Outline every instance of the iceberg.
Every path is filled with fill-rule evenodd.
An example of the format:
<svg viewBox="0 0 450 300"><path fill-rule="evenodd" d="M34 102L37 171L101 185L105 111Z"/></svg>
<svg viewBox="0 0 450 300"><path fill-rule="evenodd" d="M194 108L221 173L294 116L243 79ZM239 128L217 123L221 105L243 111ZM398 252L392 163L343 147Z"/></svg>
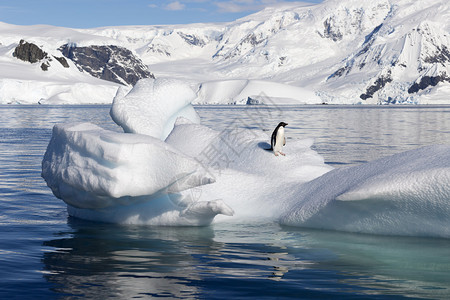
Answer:
<svg viewBox="0 0 450 300"><path fill-rule="evenodd" d="M145 195L154 195L165 189L175 190L184 185L188 188L208 183L212 180L204 174L196 161L184 155L158 139L144 135L117 133L110 131L104 130L97 126L89 123L69 123L53 127L53 134L43 161L43 174L56 196L61 198L74 207L97 209L116 205L122 202L129 204L130 198ZM175 184L182 180L185 185Z"/></svg>
<svg viewBox="0 0 450 300"><path fill-rule="evenodd" d="M311 149L314 140L290 140L285 147L286 157L276 157L270 152L261 150L270 146L264 143L264 135L250 130L230 131L229 133L213 134L212 130L201 125L182 122L176 125L166 142L180 150L185 149L188 154L199 158L206 166L210 160L195 143L197 137L204 141L208 140L208 148L220 149L222 168L214 169L210 162L211 171L216 179L214 183L202 187L199 199L204 201L218 196L236 212L232 219L239 222L260 219L277 221L282 225L363 233L391 235L450 237L450 145L433 145L401 153L352 167L333 169L326 165L322 157ZM222 216L217 216L215 221L226 221Z"/></svg>
<svg viewBox="0 0 450 300"><path fill-rule="evenodd" d="M191 104L196 95L189 85L179 80L165 79L147 79L139 80L132 90L127 93L124 87L119 88L113 102L110 112L112 119L127 133L137 133L152 136L164 140L172 129L175 122L178 117L183 117L197 123L201 120Z"/></svg>
<svg viewBox="0 0 450 300"><path fill-rule="evenodd" d="M303 185L288 210L280 216L280 223L286 225L344 231L390 235L450 237L450 145L432 145L386 157L354 167L335 169L322 176Z"/></svg>
<svg viewBox="0 0 450 300"><path fill-rule="evenodd" d="M92 220L122 223L140 223L132 219L139 215L140 222L147 224L170 225L201 225L219 213L230 215L234 212L221 201L209 201L192 203L186 200L182 201L175 196L182 190L210 183L214 181L195 160L179 152L167 144L153 137L143 135L112 132L88 123L54 125L52 138L49 144L42 163L42 175L56 197L64 200L68 205L70 215ZM142 203L152 203L144 215L139 212ZM161 220L161 215L166 215L165 219ZM171 216L176 214L179 218Z"/></svg>
<svg viewBox="0 0 450 300"><path fill-rule="evenodd" d="M288 154L284 157L276 157L272 151L266 151L271 145L267 143L270 139L267 133L256 130L245 129L233 125L227 130L218 132L200 124L193 124L185 120L179 120L166 140L168 144L193 157L202 164L211 176L215 179L214 183L202 186L196 196L199 201L203 201L220 198L236 212L232 219L239 222L259 219L274 220L287 208L282 199L294 199L295 195L292 192L297 190L300 185L316 178L331 170L331 167L325 164L323 157L311 149L314 141L310 139L288 141L284 151ZM215 220L220 221L225 220L219 216ZM187 194L192 192L188 190L180 193Z"/></svg>
<svg viewBox="0 0 450 300"><path fill-rule="evenodd" d="M288 105L311 104L321 104L324 102L312 91L304 88L291 85L263 80L230 79L232 80L222 80L205 82L200 84L198 88L197 97L193 102L200 104L223 104L250 105L254 104L265 105Z"/></svg>
<svg viewBox="0 0 450 300"><path fill-rule="evenodd" d="M58 124L54 126L53 134L42 163L42 175L55 196L67 202L69 215L89 220L115 223L172 226L199 226L219 222L254 222L259 221L278 222L283 225L376 234L420 236L450 237L450 145L434 145L394 155L352 167L334 169L325 163L324 158L311 148L313 139L289 140L284 149L287 156L277 157L265 149L270 148L268 134L259 130L245 129L237 123L230 122L229 127L221 132L198 123L198 116L190 103L192 99L188 86L178 81L164 80L142 80L127 94L119 92L111 109L111 116L126 132L113 132L89 123Z"/></svg>

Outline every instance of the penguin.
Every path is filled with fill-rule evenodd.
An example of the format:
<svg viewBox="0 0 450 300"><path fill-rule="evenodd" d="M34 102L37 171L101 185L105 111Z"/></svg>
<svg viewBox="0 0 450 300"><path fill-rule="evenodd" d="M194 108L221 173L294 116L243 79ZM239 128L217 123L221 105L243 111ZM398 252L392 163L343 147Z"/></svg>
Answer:
<svg viewBox="0 0 450 300"><path fill-rule="evenodd" d="M277 157L280 154L284 156L286 155L281 151L283 146L286 144L285 132L284 129L288 124L284 122L280 122L274 130L271 137L271 149Z"/></svg>

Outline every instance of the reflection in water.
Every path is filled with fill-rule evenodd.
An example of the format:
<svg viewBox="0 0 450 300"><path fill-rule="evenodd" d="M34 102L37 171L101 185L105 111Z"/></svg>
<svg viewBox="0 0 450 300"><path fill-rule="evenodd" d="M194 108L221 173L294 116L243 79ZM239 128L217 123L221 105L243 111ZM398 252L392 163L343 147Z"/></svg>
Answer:
<svg viewBox="0 0 450 300"><path fill-rule="evenodd" d="M280 281L290 268L300 269L304 263L299 260L294 263L295 258L288 255L286 248L255 241L244 241L241 230L236 238L228 242L221 242L216 239L217 232L211 227L158 227L124 226L93 223L70 218L69 222L72 232L59 234L64 237L44 242L44 246L53 248L54 251L44 253L43 258L45 278L55 285L55 290L59 294L92 298L129 298L141 296L163 296L173 298L199 297L205 294L205 290L221 290L217 282L234 282L241 279L243 283L254 281L269 280ZM247 292L257 295L262 291L250 288ZM224 288L225 293L231 292ZM229 234L227 229L223 233Z"/></svg>
<svg viewBox="0 0 450 300"><path fill-rule="evenodd" d="M343 281L348 284L366 288L365 293L373 295L380 294L400 295L410 297L441 299L447 299L450 294L450 284L448 280L450 265L449 251L450 247L450 240L446 239L406 237L381 236L317 230L301 230L308 245L314 248L327 249L338 255L338 259L319 264L325 267L334 269L347 276ZM299 229L289 228L290 231Z"/></svg>
<svg viewBox="0 0 450 300"><path fill-rule="evenodd" d="M121 226L94 223L70 219L71 232L60 233L61 237L43 243L55 251L43 253L44 272L58 294L88 298L107 298L159 297L182 298L227 298L242 295L249 297L296 297L301 290L303 297L334 297L338 295L349 297L382 295L445 298L450 292L450 284L446 283L450 262L448 252L450 240L386 237L280 227L274 224L217 224L212 227L188 228Z"/></svg>
<svg viewBox="0 0 450 300"><path fill-rule="evenodd" d="M195 254L200 251L215 249L212 229L208 227L196 228L146 228L130 226L116 226L108 224L99 224L70 219L70 226L73 230L70 238L55 239L44 243L44 245L54 247L58 251L45 253L43 260L48 280L57 284L58 293L94 298L105 299L114 296L126 299L139 295L181 297L193 297L197 293L195 287L187 285L186 278L196 278L195 270Z"/></svg>

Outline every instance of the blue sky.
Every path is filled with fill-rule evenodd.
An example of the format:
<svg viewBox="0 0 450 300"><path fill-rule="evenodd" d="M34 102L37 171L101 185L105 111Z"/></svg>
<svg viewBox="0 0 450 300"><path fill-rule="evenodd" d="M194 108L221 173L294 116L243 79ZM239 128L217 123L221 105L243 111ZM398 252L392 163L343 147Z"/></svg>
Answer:
<svg viewBox="0 0 450 300"><path fill-rule="evenodd" d="M105 26L128 25L183 24L205 22L224 22L231 21L262 9L266 6L274 5L284 2L297 2L286 0L215 0L211 1L201 0L72 0L0 0L0 21L11 24L24 25L45 24L65 27L80 28L88 28ZM310 0L306 2L317 3L324 0Z"/></svg>

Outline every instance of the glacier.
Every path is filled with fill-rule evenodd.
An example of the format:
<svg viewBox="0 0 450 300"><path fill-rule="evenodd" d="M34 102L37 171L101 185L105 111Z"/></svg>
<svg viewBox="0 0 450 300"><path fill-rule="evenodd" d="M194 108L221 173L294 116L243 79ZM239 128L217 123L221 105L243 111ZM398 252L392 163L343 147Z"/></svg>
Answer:
<svg viewBox="0 0 450 300"><path fill-rule="evenodd" d="M265 149L269 147L267 133L250 129L244 129L237 124L231 124L225 131L217 131L181 115L173 122L171 117L156 119L164 125L144 122L150 132L157 132L156 136L139 133L110 131L89 123L58 124L54 126L52 138L42 161L42 175L55 196L67 203L69 215L89 220L114 223L168 226L200 226L218 222L278 222L283 225L377 234L444 237L450 239L450 145L434 145L398 154L353 167L334 169L326 164L322 156L312 149L313 139L290 140L285 149L286 157L277 157ZM146 81L142 84L138 84L130 91L135 105L149 106L139 118L144 118L154 104L156 110L166 110L168 116L185 108L187 99L191 99L192 94L181 81ZM168 86L179 99L161 106L167 93L153 93L149 102L148 89L157 86L163 90ZM173 128L167 137L161 135L161 128ZM121 108L122 114L132 106ZM135 116L139 110L134 110L130 116Z"/></svg>

